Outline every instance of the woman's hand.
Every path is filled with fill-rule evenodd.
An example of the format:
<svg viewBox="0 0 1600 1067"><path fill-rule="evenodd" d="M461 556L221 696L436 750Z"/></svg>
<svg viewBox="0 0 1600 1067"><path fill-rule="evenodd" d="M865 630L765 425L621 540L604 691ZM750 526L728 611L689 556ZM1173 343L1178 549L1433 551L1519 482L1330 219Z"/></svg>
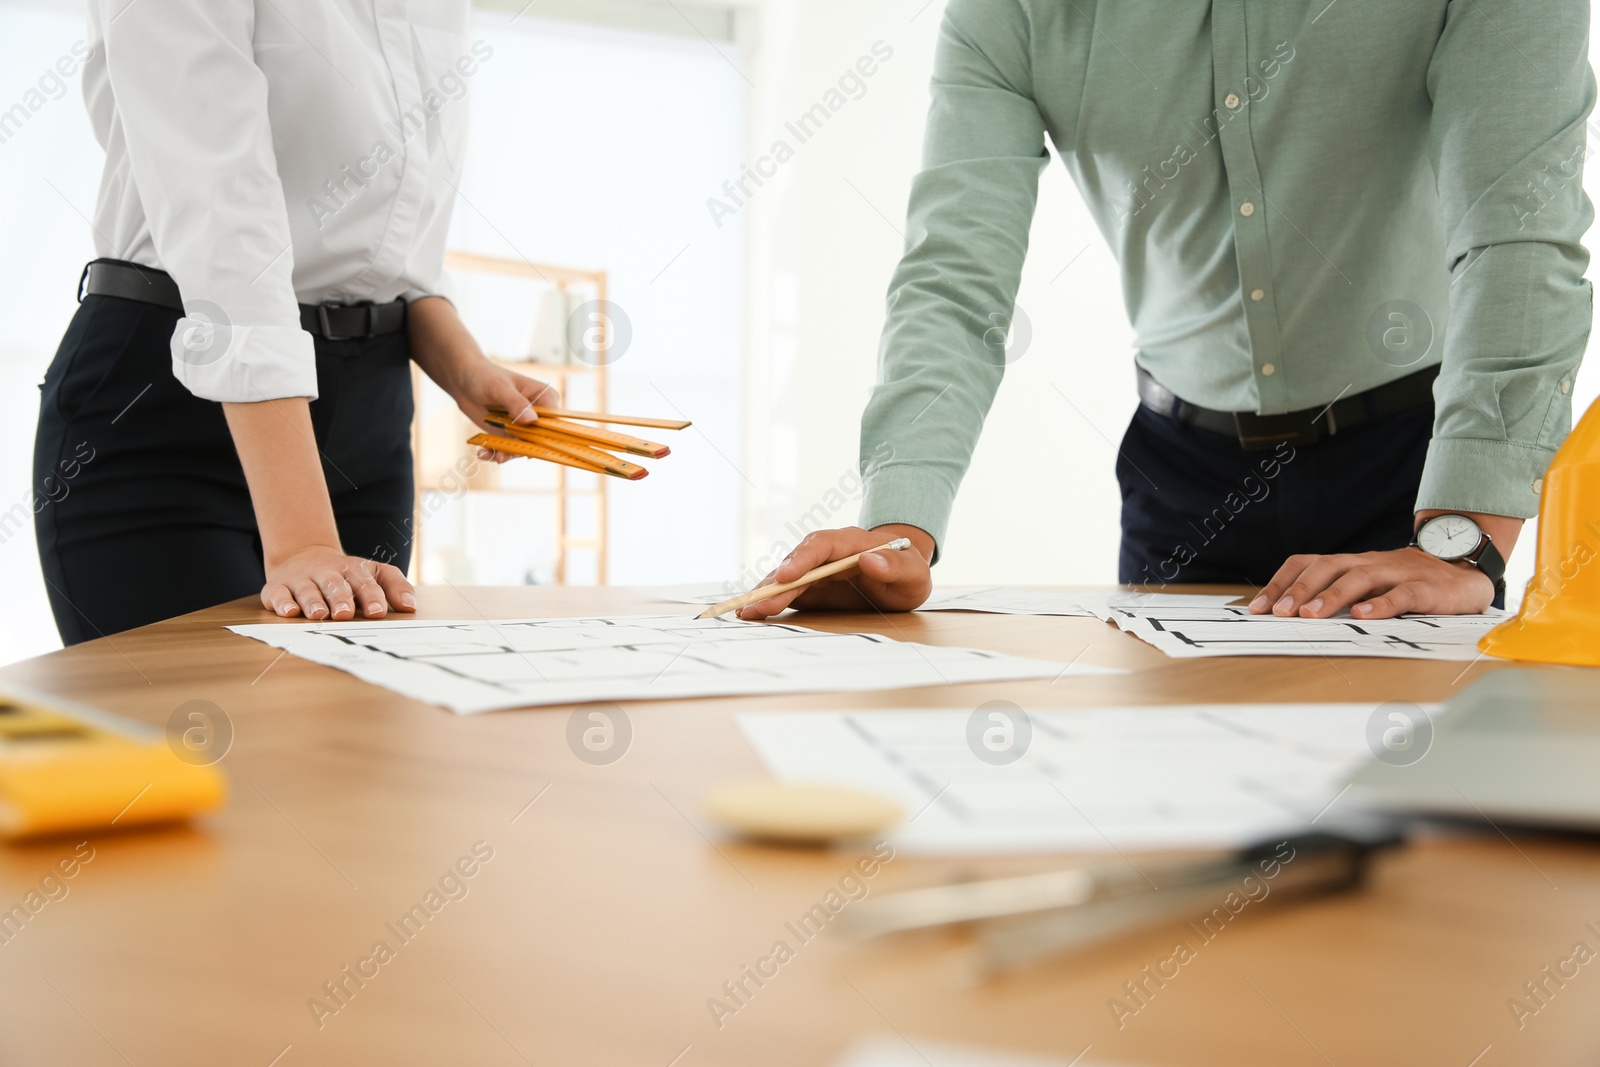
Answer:
<svg viewBox="0 0 1600 1067"><path fill-rule="evenodd" d="M261 595L263 605L286 619L301 615L314 621L330 618L336 622L353 619L358 606L363 616L370 619L384 618L390 608L402 612L415 611L415 589L395 566L344 554L340 548L316 545L303 548L280 561L269 562Z"/></svg>
<svg viewBox="0 0 1600 1067"><path fill-rule="evenodd" d="M504 435L504 431L483 421L489 407L499 407L509 412L512 421L527 424L537 421L533 406L559 406L560 392L545 383L516 373L479 355L475 360L464 361L451 388L447 389L463 413L486 432ZM510 454L481 448L479 458L501 462L513 458Z"/></svg>
<svg viewBox="0 0 1600 1067"><path fill-rule="evenodd" d="M484 421L489 407L505 408L513 422L532 423L537 419L533 406L559 406L560 393L547 384L516 373L487 359L461 320L453 304L443 297L427 297L408 304L408 329L412 358L426 374L454 399L462 412L487 433L502 432ZM510 454L483 449L479 457L499 462L514 458Z"/></svg>
<svg viewBox="0 0 1600 1067"><path fill-rule="evenodd" d="M315 443L308 403L304 396L251 403L225 403L223 407L249 486L262 542L266 581L260 595L263 605L282 617L351 619L358 607L367 618L382 618L390 608L406 612L415 611L415 590L396 567L345 554L338 546L339 536Z"/></svg>

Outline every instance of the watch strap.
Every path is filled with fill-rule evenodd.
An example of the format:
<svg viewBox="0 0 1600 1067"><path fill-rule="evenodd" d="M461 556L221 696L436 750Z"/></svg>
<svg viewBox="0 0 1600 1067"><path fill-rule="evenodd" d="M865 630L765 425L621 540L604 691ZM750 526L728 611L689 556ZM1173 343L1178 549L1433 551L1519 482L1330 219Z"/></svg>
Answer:
<svg viewBox="0 0 1600 1067"><path fill-rule="evenodd" d="M1507 567L1506 560L1495 545L1487 532L1483 532L1482 542L1476 552L1466 558L1495 583L1497 591L1503 589L1505 572Z"/></svg>

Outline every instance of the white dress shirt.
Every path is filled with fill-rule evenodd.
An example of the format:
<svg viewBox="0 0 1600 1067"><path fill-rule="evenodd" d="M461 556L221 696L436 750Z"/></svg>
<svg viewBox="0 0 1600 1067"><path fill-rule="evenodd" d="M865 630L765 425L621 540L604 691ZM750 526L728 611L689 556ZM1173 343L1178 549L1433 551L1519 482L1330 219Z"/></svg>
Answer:
<svg viewBox="0 0 1600 1067"><path fill-rule="evenodd" d="M187 307L172 340L174 374L197 396L218 401L248 402L318 394L312 339L300 326L297 303L411 300L438 290L447 231L465 145L467 92L492 48L467 39L469 0L89 0L91 58L84 66L84 94L95 133L107 155L94 222L98 254L157 267L173 275Z"/></svg>

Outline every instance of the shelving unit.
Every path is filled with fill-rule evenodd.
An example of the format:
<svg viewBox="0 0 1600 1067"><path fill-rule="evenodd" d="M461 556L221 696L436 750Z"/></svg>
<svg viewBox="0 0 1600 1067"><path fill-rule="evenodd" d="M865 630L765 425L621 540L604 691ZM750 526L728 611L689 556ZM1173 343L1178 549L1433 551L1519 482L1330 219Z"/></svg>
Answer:
<svg viewBox="0 0 1600 1067"><path fill-rule="evenodd" d="M599 358L592 364L585 362L554 363L488 351L489 357L500 365L556 386L565 398L573 395L569 385L581 380L587 385L584 409L607 411L606 353L610 344L606 272L463 252L447 252L444 265L456 275L484 274L529 279L527 307L536 308L538 289L550 285L565 294L572 290L592 291L599 306ZM596 559L596 580L599 585L607 582L608 539L606 525L607 479L551 463L555 483L551 488L502 487L495 466L486 464L477 477L466 482L464 492L553 497L555 515L554 584L567 584L570 550L593 549ZM431 484L427 481L428 430L424 422L420 373L413 367L417 412L412 427L416 490L413 525L412 578L429 579L423 574L425 529L422 504L426 492L460 492L462 487ZM593 499L594 533L581 536L573 532L574 501ZM473 431L464 416L459 421L462 442Z"/></svg>

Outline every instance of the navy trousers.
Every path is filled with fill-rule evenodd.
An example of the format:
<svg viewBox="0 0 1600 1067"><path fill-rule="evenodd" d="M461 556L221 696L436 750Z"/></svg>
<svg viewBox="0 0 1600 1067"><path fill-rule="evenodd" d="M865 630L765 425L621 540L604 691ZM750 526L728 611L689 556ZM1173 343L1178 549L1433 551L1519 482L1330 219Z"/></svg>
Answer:
<svg viewBox="0 0 1600 1067"><path fill-rule="evenodd" d="M1402 548L1412 540L1414 506L1432 430L1432 404L1363 424L1310 445L1281 445L1270 451L1244 451L1234 437L1188 426L1140 405L1122 441L1116 468L1122 497L1119 581L1126 583L1266 583L1288 556L1298 553L1347 553Z"/></svg>
<svg viewBox="0 0 1600 1067"><path fill-rule="evenodd" d="M51 606L62 639L68 645L260 592L264 579L260 539L247 486L220 404L194 397L172 374L169 342L180 313L156 305L92 294L83 299L44 378L34 456L35 528ZM315 342L319 395L309 408L344 552L408 567L414 485L409 432L413 405L407 336L403 331L369 339Z"/></svg>

